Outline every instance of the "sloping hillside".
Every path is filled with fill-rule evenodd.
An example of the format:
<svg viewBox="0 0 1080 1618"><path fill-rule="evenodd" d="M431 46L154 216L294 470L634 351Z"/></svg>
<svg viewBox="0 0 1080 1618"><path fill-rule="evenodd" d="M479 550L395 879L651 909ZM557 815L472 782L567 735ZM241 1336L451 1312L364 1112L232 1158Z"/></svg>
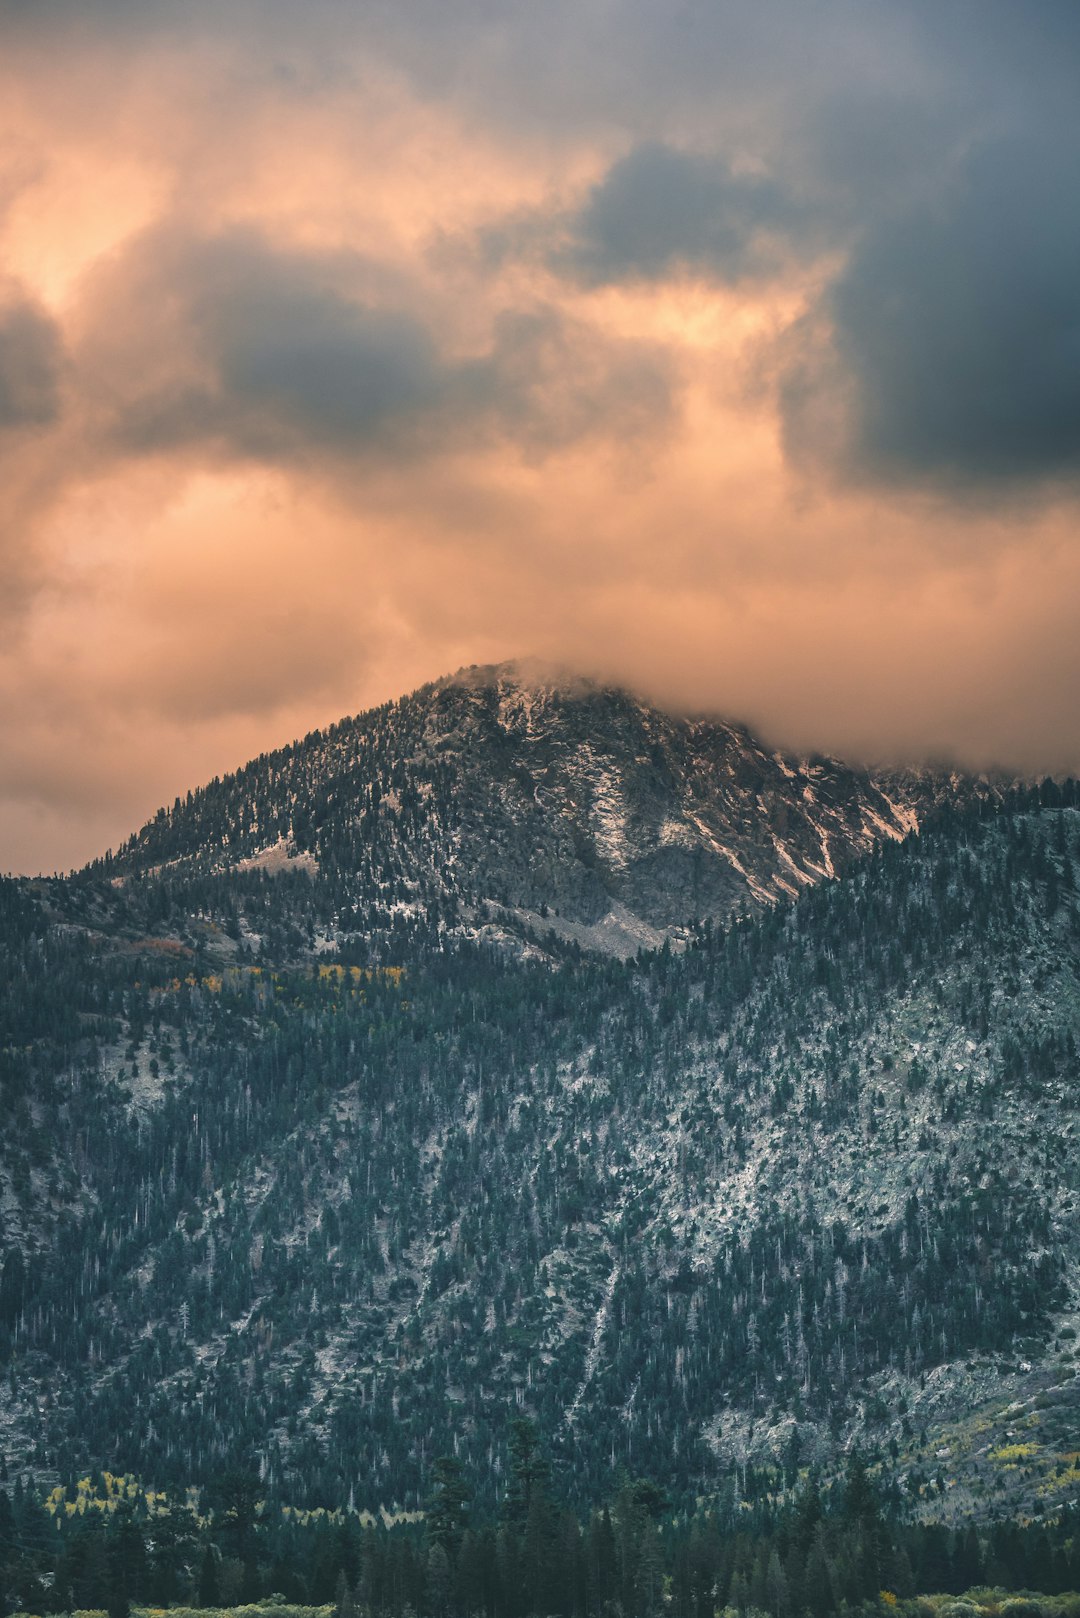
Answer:
<svg viewBox="0 0 1080 1618"><path fill-rule="evenodd" d="M1049 789L955 817L746 922L696 930L687 949L624 962L536 948L515 953L439 911L402 911L399 923L339 951L311 918L321 878L190 864L139 877L131 850L112 874L6 888L5 1097L19 1125L5 1139L4 1347L15 1368L0 1397L8 1444L43 1469L111 1462L159 1479L195 1479L243 1455L285 1496L407 1503L423 1496L427 1458L456 1444L481 1476L507 1405L531 1412L583 1496L603 1489L620 1462L681 1494L700 1493L748 1461L788 1470L835 1453L853 1434L894 1460L914 1499L937 1511L1068 1498L1080 1483L1066 1438L1074 1424L1077 1233L1078 818L1072 793Z"/></svg>

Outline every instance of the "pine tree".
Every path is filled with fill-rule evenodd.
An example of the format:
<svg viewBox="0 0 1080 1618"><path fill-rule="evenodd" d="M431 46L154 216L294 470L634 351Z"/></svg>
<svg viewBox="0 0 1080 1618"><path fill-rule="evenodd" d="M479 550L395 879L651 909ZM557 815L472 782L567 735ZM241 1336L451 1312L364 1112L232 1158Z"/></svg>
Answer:
<svg viewBox="0 0 1080 1618"><path fill-rule="evenodd" d="M198 1584L198 1600L201 1608L210 1608L218 1606L220 1600L216 1557L212 1545L208 1542L205 1546L201 1563Z"/></svg>
<svg viewBox="0 0 1080 1618"><path fill-rule="evenodd" d="M812 1618L830 1618L835 1606L830 1565L826 1550L823 1528L819 1526L808 1556L804 1581L804 1596L806 1607Z"/></svg>
<svg viewBox="0 0 1080 1618"><path fill-rule="evenodd" d="M510 1424L509 1446L510 1478L504 1509L505 1520L520 1530L525 1526L534 1498L544 1493L548 1477L548 1467L539 1445L539 1440L535 1423L525 1418L516 1418Z"/></svg>
<svg viewBox="0 0 1080 1618"><path fill-rule="evenodd" d="M789 1610L787 1579L777 1550L773 1548L769 1557L766 1578L766 1598L767 1608L774 1618L785 1618Z"/></svg>
<svg viewBox="0 0 1080 1618"><path fill-rule="evenodd" d="M428 1597L431 1609L436 1618L444 1618L449 1609L453 1583L452 1568L445 1546L436 1540L429 1544L426 1564Z"/></svg>
<svg viewBox="0 0 1080 1618"><path fill-rule="evenodd" d="M470 1494L461 1462L454 1456L443 1456L436 1459L432 1467L433 1489L427 1508L425 1527L429 1541L442 1547L452 1568L456 1565L461 1544L468 1525Z"/></svg>

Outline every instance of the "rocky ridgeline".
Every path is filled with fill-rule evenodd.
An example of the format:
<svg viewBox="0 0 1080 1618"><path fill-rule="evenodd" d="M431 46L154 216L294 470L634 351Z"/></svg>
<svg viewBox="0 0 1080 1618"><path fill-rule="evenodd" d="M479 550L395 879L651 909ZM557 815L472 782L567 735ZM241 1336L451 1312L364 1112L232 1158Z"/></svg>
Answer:
<svg viewBox="0 0 1080 1618"><path fill-rule="evenodd" d="M940 772L868 772L829 758L792 757L766 747L742 724L667 714L623 691L524 665L508 664L469 669L267 756L163 811L119 851L117 874L182 867L323 871L340 890L342 915L355 908L451 905L473 918L489 905L503 925L545 930L595 949L624 955L681 933L694 919L719 918L791 897L844 869L884 841L902 839L944 803L961 804L1000 793L1001 783Z"/></svg>

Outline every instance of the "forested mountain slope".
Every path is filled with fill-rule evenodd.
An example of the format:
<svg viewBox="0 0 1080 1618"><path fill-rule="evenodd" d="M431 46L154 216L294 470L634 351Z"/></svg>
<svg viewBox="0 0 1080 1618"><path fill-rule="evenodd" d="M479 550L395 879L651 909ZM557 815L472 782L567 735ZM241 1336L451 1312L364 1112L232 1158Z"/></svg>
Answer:
<svg viewBox="0 0 1080 1618"><path fill-rule="evenodd" d="M0 1343L9 1371L0 1400L7 1453L47 1473L106 1463L160 1482L198 1481L242 1459L284 1498L390 1505L423 1499L431 1457L456 1449L491 1491L508 1409L531 1413L579 1498L600 1498L620 1464L686 1498L715 1488L779 1486L810 1458L826 1459L853 1438L890 1459L920 1510L986 1512L1004 1503L1040 1509L1075 1494L1078 1124L1076 1042L1080 1017L1080 822L1073 789L1046 788L942 818L922 837L886 843L844 877L733 925L697 927L687 948L622 962L559 945L512 952L482 930L411 902L377 932L318 942L319 875L214 868L210 856L143 847L73 881L3 885L4 1237ZM182 863L139 875L159 854Z"/></svg>
<svg viewBox="0 0 1080 1618"><path fill-rule="evenodd" d="M303 869L319 877L324 940L336 943L386 927L418 910L451 924L485 922L518 933L540 926L590 947L628 955L697 919L728 917L740 909L789 897L834 874L884 840L901 838L941 805L996 795L1002 785L934 771L869 773L827 758L799 759L768 750L743 725L669 715L626 693L525 664L472 668L267 756L164 810L118 852L110 873Z"/></svg>

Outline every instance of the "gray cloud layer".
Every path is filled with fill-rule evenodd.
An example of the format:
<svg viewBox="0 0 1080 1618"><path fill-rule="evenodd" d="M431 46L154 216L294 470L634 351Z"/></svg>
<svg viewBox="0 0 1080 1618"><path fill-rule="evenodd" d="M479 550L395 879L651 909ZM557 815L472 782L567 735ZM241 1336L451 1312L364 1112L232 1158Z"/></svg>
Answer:
<svg viewBox="0 0 1080 1618"><path fill-rule="evenodd" d="M602 340L550 306L537 303L499 315L481 353L459 357L442 351L424 305L397 307L381 268L350 255L287 252L246 231L200 241L153 234L138 242L102 278L97 326L112 331L132 306L148 311L147 327L128 334L123 353L92 342L84 364L113 404L107 432L115 447L143 454L214 442L238 454L270 462L371 453L408 458L505 438L532 456L592 435L621 436L656 427L672 410L668 367L661 352L641 343ZM144 360L138 368L129 364L133 339Z"/></svg>
<svg viewBox="0 0 1080 1618"><path fill-rule="evenodd" d="M1062 142L1016 134L979 145L938 194L872 222L814 313L825 334L803 344L783 379L784 418L789 447L798 455L823 455L852 476L898 483L935 479L986 489L1073 477L1080 471L1080 214L1074 199L1080 141Z"/></svg>
<svg viewBox="0 0 1080 1618"><path fill-rule="evenodd" d="M860 483L1032 488L1074 478L1080 469L1080 211L1075 202L1080 167L1080 97L1055 94L1041 103L1015 80L1015 61L985 49L976 53L977 87L955 59L957 100L968 109L892 99L874 106L842 93L810 115L805 146L778 157L773 175L734 173L725 157L645 142L614 163L564 227L568 239L551 254L556 267L596 283L663 279L684 271L728 284L763 279L827 249L845 252L804 318L768 362L778 379L785 445L794 460ZM1053 45L1078 68L1076 10L1047 6L1018 60L1044 64L1052 84L1060 72ZM1026 38L1012 17L1004 32ZM948 35L955 51L965 36Z"/></svg>
<svg viewBox="0 0 1080 1618"><path fill-rule="evenodd" d="M851 0L765 0L751 11L740 3L555 1L542 9L521 0L346 9L330 0L224 5L2 0L0 23L24 48L74 49L95 38L120 56L150 39L248 41L247 77L295 105L388 70L526 148L540 129L571 142L585 131L615 155L569 210L562 199L531 217L524 245L558 274L594 286L694 275L727 286L769 278L832 255L834 266L801 326L772 356L786 447L794 461L858 483L1037 486L1074 475L1080 450L1080 215L1073 200L1080 145L1080 22L1072 0L1019 8L1009 0L904 1L874 10ZM538 445L597 430L601 413L664 415L671 382L657 356L600 354L551 307L507 312L485 354L449 357L426 308L351 287L342 266L274 254L253 235L144 244L126 271L134 296L181 302L187 341L204 366L175 365L118 412L118 441L142 449L216 437L249 454L279 457L299 445L332 453L390 439L401 449L501 427ZM0 310L0 426L48 421L58 408L59 348L45 316L28 304ZM490 241L514 248L514 223L487 227Z"/></svg>
<svg viewBox="0 0 1080 1618"><path fill-rule="evenodd" d="M756 79L763 105L788 74L792 108L776 116L770 141L751 118L717 121L727 141L711 151L647 138L616 159L569 217L553 216L549 262L561 272L598 284L664 279L685 272L728 284L763 278L829 250L846 254L803 321L770 362L779 380L785 443L794 460L860 483L1034 489L1074 478L1080 464L1080 222L1075 178L1080 169L1080 13L1068 2L1023 9L995 0L985 6L897 5L888 25L831 5L788 8L791 36L767 64L757 54L784 7L768 7L749 37L724 7L698 30L673 28L657 56L661 75L676 55L693 86L699 71L680 55L690 33L708 61L724 42L723 75L740 61ZM846 28L847 55L869 61L871 82L883 48L904 42L894 81L871 95L843 80L843 52L831 83L805 30L809 16L829 41ZM630 8L628 56L656 40L641 14ZM790 57L792 39L808 49L804 80ZM741 144L756 166L732 167ZM535 218L521 236L530 248L539 234Z"/></svg>
<svg viewBox="0 0 1080 1618"><path fill-rule="evenodd" d="M100 354L97 363L115 372L109 392L119 403L110 429L117 445L146 453L219 439L241 454L275 461L314 446L330 454L357 449L436 406L444 384L432 337L417 316L346 295L342 287L348 267L340 261L280 251L248 231L209 239L152 234L133 244L118 269L111 266L102 281L103 310L133 303L149 313L148 330L139 334L150 358L149 379L125 369L126 355Z"/></svg>
<svg viewBox="0 0 1080 1618"><path fill-rule="evenodd" d="M24 296L16 296L0 302L0 433L7 429L43 426L55 420L59 410L60 378L63 344L56 324L35 301Z"/></svg>
<svg viewBox="0 0 1080 1618"><path fill-rule="evenodd" d="M598 283L637 277L659 279L685 266L731 283L775 269L784 240L807 229L807 211L773 180L735 175L723 161L654 142L638 147L611 167L570 224L570 246L554 260Z"/></svg>

